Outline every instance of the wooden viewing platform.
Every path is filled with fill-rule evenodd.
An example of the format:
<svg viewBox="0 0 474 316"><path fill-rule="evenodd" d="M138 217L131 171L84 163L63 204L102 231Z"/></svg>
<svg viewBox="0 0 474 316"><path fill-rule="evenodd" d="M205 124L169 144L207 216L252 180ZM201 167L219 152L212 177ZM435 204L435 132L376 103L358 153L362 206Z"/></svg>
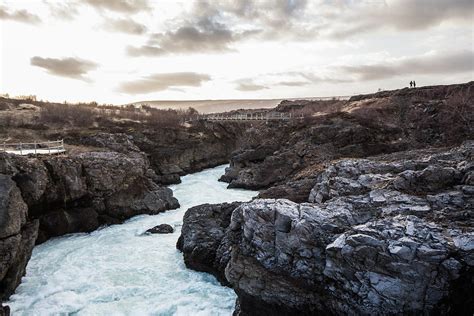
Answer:
<svg viewBox="0 0 474 316"><path fill-rule="evenodd" d="M7 142L0 143L0 152L4 152L19 155L28 155L32 154L37 155L47 155L58 154L66 152L64 145L64 140L58 140L56 141L37 142L29 143L5 143Z"/></svg>

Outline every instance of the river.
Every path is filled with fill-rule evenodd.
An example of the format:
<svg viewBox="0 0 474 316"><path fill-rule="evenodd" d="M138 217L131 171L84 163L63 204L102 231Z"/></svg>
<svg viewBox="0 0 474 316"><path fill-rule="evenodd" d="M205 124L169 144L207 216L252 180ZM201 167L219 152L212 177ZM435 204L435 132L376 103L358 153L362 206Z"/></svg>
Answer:
<svg viewBox="0 0 474 316"><path fill-rule="evenodd" d="M258 192L235 189L226 189L226 184L217 181L218 177L224 173L225 166L221 166L182 177L182 183L171 187L181 205L179 209L152 216L146 215L137 216L120 225L109 226L90 233L78 233L52 239L36 247L28 264L26 274L17 290L7 303L12 308L12 315L232 315L236 296L232 289L221 286L212 275L186 269L181 253L175 247L181 228L183 215L188 208L205 203L217 203L250 200ZM175 233L164 235L143 235L144 230L165 222L175 227Z"/></svg>

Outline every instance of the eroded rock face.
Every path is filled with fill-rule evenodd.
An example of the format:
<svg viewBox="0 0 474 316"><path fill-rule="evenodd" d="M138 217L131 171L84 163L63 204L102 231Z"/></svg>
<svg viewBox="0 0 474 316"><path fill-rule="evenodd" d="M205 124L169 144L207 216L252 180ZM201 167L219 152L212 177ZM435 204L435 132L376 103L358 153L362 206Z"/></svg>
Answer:
<svg viewBox="0 0 474 316"><path fill-rule="evenodd" d="M206 204L190 208L186 212L183 218L183 225L181 233L177 243L177 248L183 252L185 264L188 268L213 274L222 283L227 284L224 274L224 270L230 255L230 249L227 240L223 240L230 222L230 217L234 209L240 205L239 202L214 205Z"/></svg>
<svg viewBox="0 0 474 316"><path fill-rule="evenodd" d="M345 159L330 165L317 175L316 183L307 199L312 203L296 203L283 199L259 199L239 205L231 212L229 226L225 228L226 220L220 219L219 238L212 238L207 227L215 216L204 208L195 207L192 218L184 218L186 229L200 235L200 240L212 239L201 252L213 253L212 260L200 260L200 271L212 271L216 258L225 268L225 278L238 294L238 315L312 315L317 313L334 314L409 314L430 313L473 314L474 302L470 294L474 283L474 191L472 187L474 142L466 142L461 146L450 150L418 151L393 154L367 159ZM216 250L222 248L231 249L230 255L220 255ZM220 212L218 216L230 216L225 212Z"/></svg>
<svg viewBox="0 0 474 316"><path fill-rule="evenodd" d="M311 177L309 178L304 178L287 182L283 184L273 186L265 190L263 190L259 193L258 198L268 199L269 198L284 198L296 202L300 203L308 201L308 197L312 189L316 183L316 178Z"/></svg>
<svg viewBox="0 0 474 316"><path fill-rule="evenodd" d="M275 185L284 186L290 181L298 179L300 174L308 169L323 165L329 161L342 158L357 158L435 146L439 147L458 145L463 141L472 137L474 117L474 81L462 85L440 86L385 91L370 95L356 96L347 101L283 101L275 110L285 112L302 110L314 115L298 122L288 122L284 123L272 122L247 131L242 139L242 146L231 155L231 163L221 180L229 183L229 187L237 187L253 189L265 189ZM430 174L428 169L413 186L422 185L424 177L433 177L437 175L450 179L449 170L444 170L442 175L435 170ZM443 183L441 179L436 183Z"/></svg>
<svg viewBox="0 0 474 316"><path fill-rule="evenodd" d="M107 152L88 152L69 157L49 157L41 159L12 156L4 156L4 160L11 166L9 173L20 189L21 194L29 209L29 217L40 219L40 229L38 242L42 242L51 237L74 232L89 232L104 224L118 223L135 215L142 214L154 214L180 206L169 189L156 184L150 176L151 172L147 158L140 152L125 153Z"/></svg>
<svg viewBox="0 0 474 316"><path fill-rule="evenodd" d="M27 205L23 200L19 189L10 176L0 174L0 301L8 298L20 282L22 276L24 275L26 266L29 259L38 234L38 221L27 222Z"/></svg>
<svg viewBox="0 0 474 316"><path fill-rule="evenodd" d="M170 189L159 185L152 180L153 172L145 155L130 144L124 148L124 153L106 151L100 152L89 152L67 157L53 157L37 158L0 154L0 297L3 301L8 298L19 284L35 243L41 243L49 238L75 232L91 232L101 225L119 223L126 219L139 214L155 214L170 209L179 207L178 201L174 198ZM112 143L118 150L124 146Z"/></svg>
<svg viewBox="0 0 474 316"><path fill-rule="evenodd" d="M157 176L155 181L161 184L172 184L180 182L180 176L190 173L200 171L204 169L228 163L231 152L237 148L240 135L246 130L246 124L223 124L215 123L209 124L197 122L188 128L152 130L145 130L141 132L131 132L132 142L137 145L141 150L147 154L151 167L155 172Z"/></svg>

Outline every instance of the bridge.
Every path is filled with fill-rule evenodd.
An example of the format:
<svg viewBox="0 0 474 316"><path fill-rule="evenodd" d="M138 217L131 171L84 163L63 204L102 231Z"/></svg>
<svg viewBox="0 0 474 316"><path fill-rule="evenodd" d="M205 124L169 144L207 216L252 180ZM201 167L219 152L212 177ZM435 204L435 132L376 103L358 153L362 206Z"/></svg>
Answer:
<svg viewBox="0 0 474 316"><path fill-rule="evenodd" d="M211 121L279 121L287 121L293 119L299 119L304 117L300 114L287 113L279 112L267 112L263 113L261 112L257 113L253 112L245 112L243 113L222 113L202 115L198 116L198 120Z"/></svg>
<svg viewBox="0 0 474 316"><path fill-rule="evenodd" d="M5 143L7 142L0 143L0 152L4 152L19 155L31 155L29 154L38 155L47 155L58 154L66 152L64 145L64 140L58 140L56 141L35 142L29 143Z"/></svg>

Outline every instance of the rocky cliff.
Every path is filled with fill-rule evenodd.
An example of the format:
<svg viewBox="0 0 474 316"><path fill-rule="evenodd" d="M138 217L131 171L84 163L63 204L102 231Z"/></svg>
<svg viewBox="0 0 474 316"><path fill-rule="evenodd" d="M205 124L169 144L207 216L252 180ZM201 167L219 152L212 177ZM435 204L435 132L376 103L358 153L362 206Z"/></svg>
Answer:
<svg viewBox="0 0 474 316"><path fill-rule="evenodd" d="M301 194L296 193L295 188L302 189L306 195L311 185L311 176L329 161L341 158L363 157L412 149L455 145L472 136L474 132L474 82L459 85L426 87L417 89L404 89L354 97L347 101L301 101L283 102L277 107L277 111L289 111L295 109L306 114L306 119L287 123L271 122L258 128L249 129L243 139L241 148L232 153L229 167L221 180L229 183L229 187L256 189L272 188L272 190L261 194L262 197L287 197L297 202L301 201Z"/></svg>
<svg viewBox="0 0 474 316"><path fill-rule="evenodd" d="M181 243L186 263L199 262L201 271L209 271L218 276L223 274L238 295L236 315L312 315L316 313L335 314L472 314L474 307L472 295L474 280L474 168L473 160L474 142L466 142L462 146L451 149L416 150L364 159L343 159L330 165L315 174L315 183L305 203L297 203L282 199L259 199L236 206L225 206L225 211L215 214L223 206L201 206L188 210L184 222ZM203 261L202 253L211 254Z"/></svg>
<svg viewBox="0 0 474 316"><path fill-rule="evenodd" d="M145 155L138 151L130 151L123 153L112 151L101 152L85 152L77 155L40 158L25 157L5 154L0 154L0 258L0 297L5 300L14 291L24 273L34 244L43 242L49 238L75 232L89 232L103 225L119 223L135 215L142 214L153 214L179 207L178 201L172 196L171 190L152 181L156 176L152 170Z"/></svg>
<svg viewBox="0 0 474 316"><path fill-rule="evenodd" d="M63 136L68 144L91 146L95 148L105 148L123 153L140 151L145 153L150 163L150 168L156 173L155 182L166 185L180 183L180 176L223 164L228 163L231 153L240 146L240 139L249 125L245 123L231 123L224 124L216 123L208 124L204 122L196 122L191 125L178 128L155 129L144 126L123 127L119 126L111 127L105 132L92 133L72 132Z"/></svg>

